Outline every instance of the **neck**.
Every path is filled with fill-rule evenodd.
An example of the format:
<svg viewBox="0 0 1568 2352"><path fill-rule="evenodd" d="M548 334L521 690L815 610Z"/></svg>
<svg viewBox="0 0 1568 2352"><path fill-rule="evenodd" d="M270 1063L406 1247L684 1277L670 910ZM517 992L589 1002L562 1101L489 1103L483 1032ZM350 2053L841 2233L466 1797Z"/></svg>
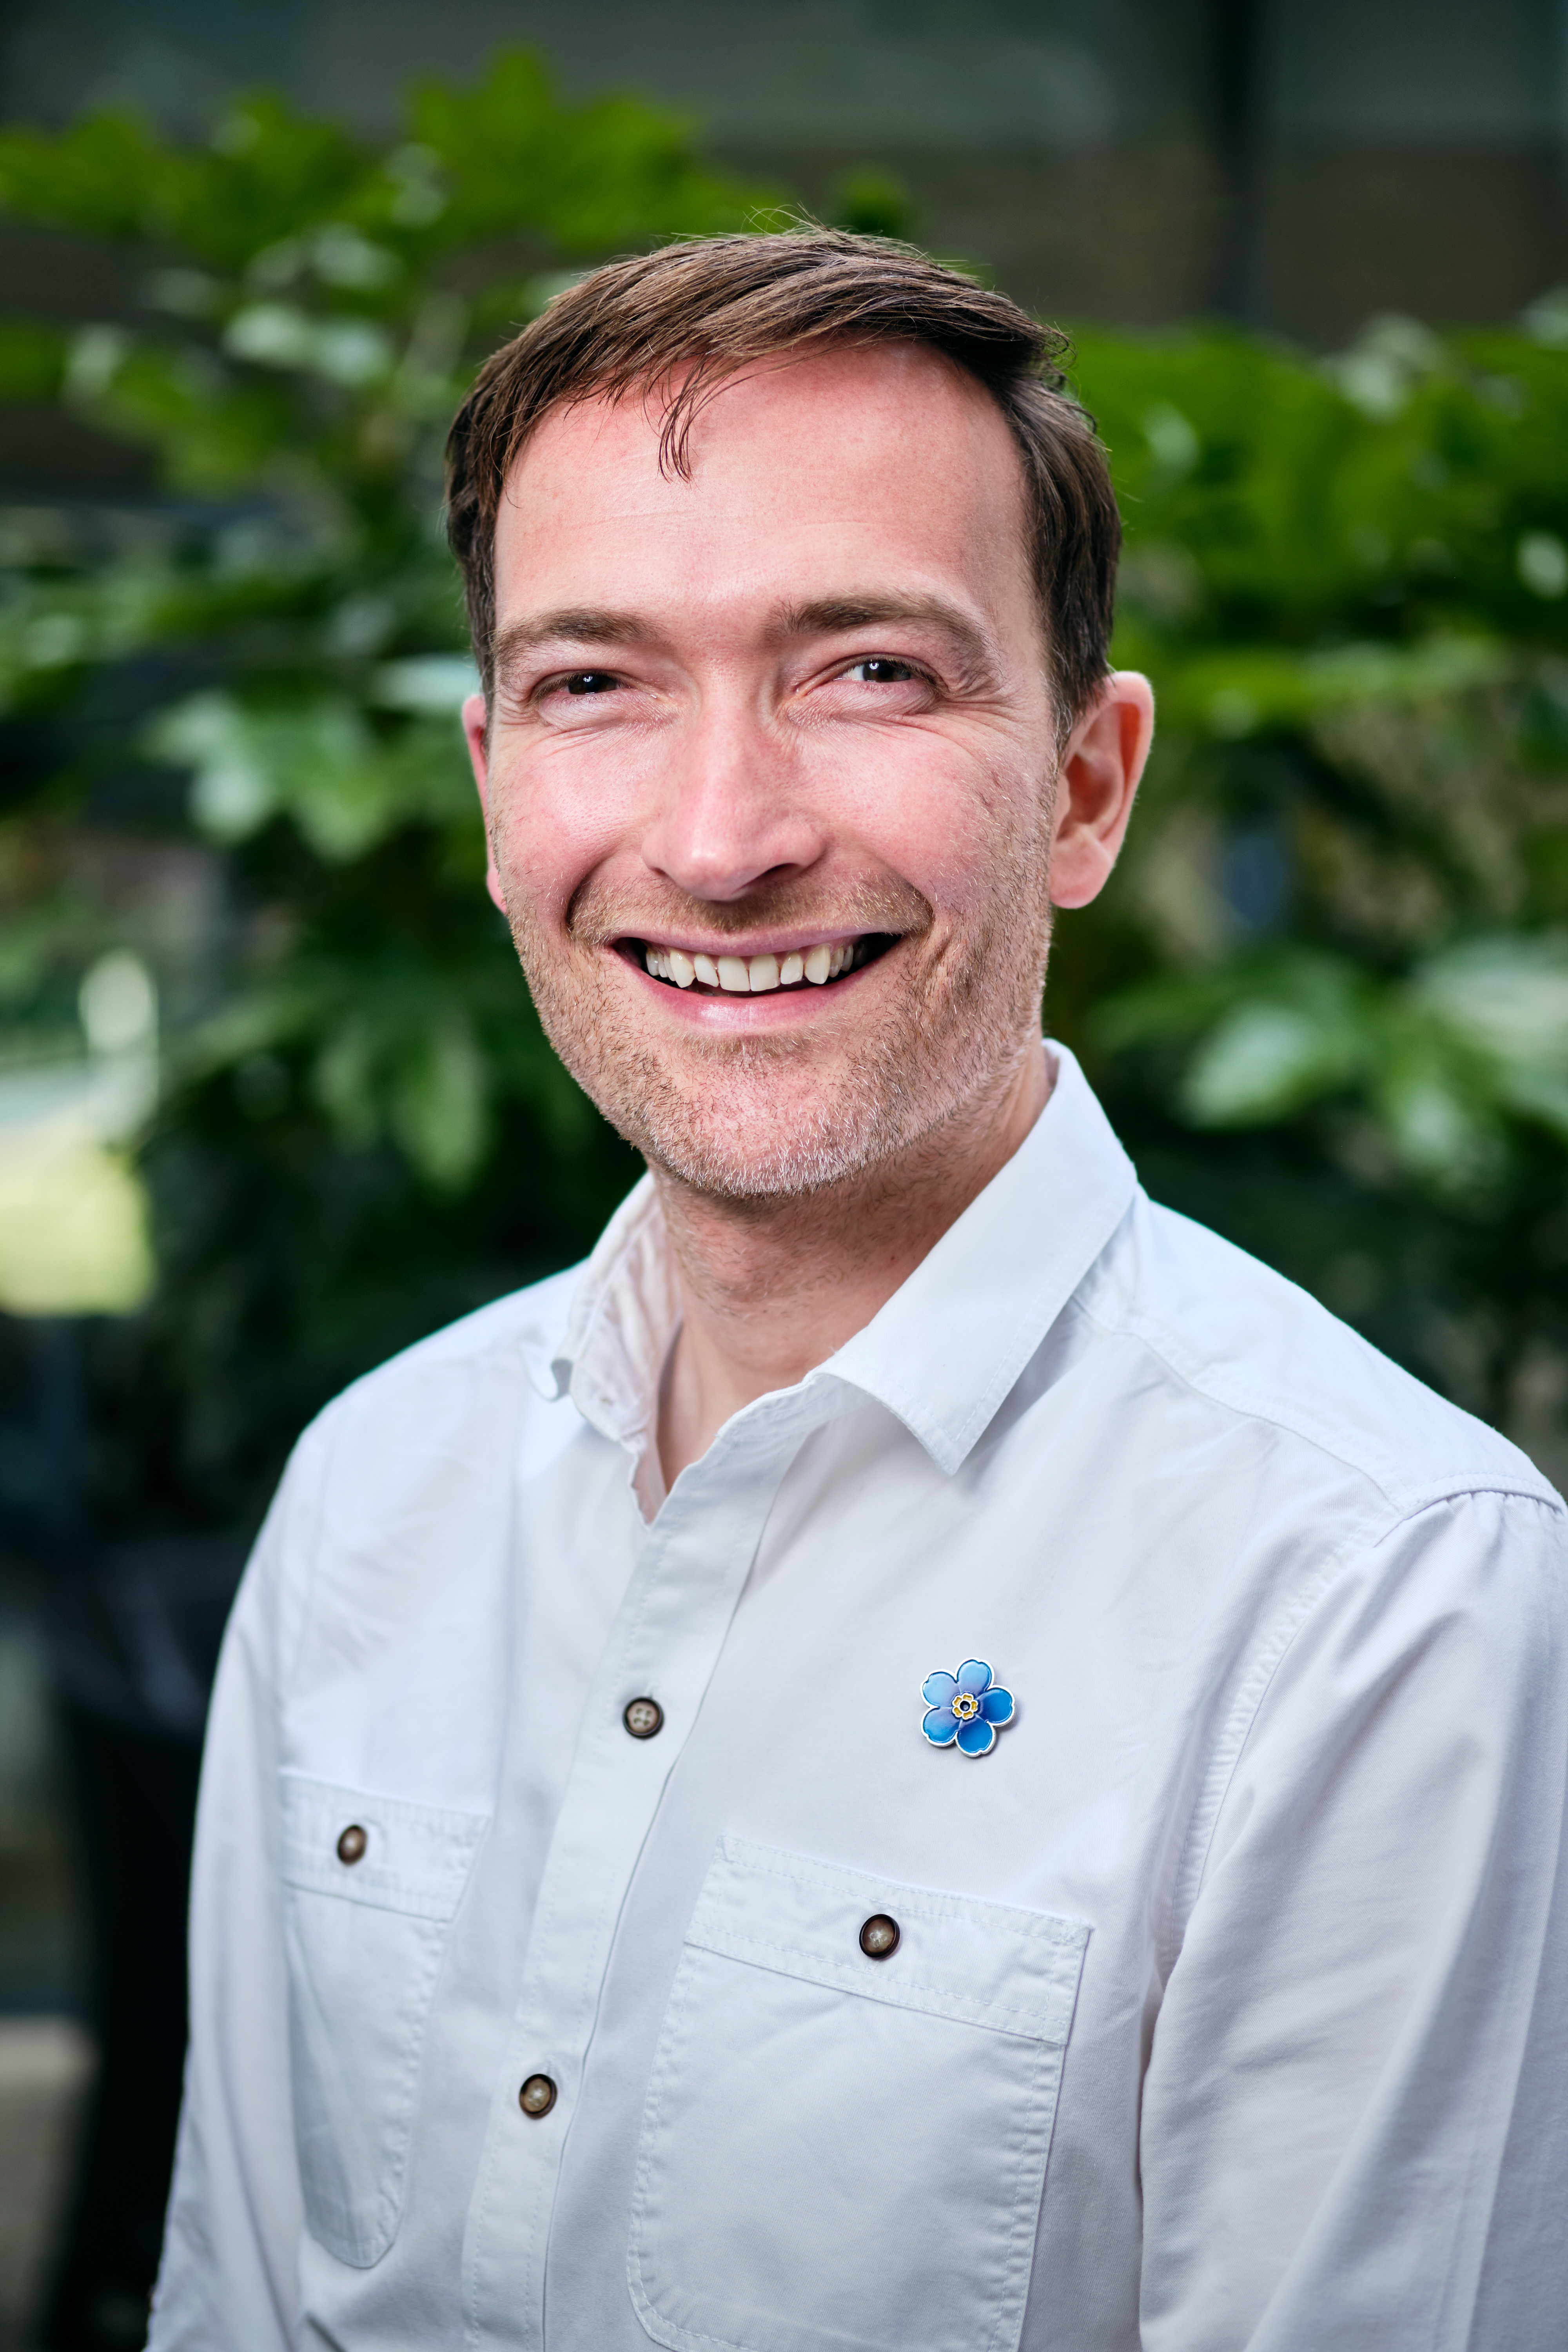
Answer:
<svg viewBox="0 0 1568 2352"><path fill-rule="evenodd" d="M729 1202L694 1191L667 1171L655 1171L681 1298L683 1323L663 1381L658 1442L666 1486L702 1454L729 1417L760 1396L794 1384L865 1327L1017 1149L1047 1100L1052 1080L1044 1050L1034 1042L992 1092L911 1150L840 1186L785 1200Z"/></svg>

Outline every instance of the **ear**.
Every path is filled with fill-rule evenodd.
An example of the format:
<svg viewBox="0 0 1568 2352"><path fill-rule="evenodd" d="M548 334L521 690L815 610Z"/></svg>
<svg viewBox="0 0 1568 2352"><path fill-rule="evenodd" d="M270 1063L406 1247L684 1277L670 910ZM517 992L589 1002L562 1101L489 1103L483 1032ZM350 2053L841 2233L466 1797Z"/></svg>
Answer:
<svg viewBox="0 0 1568 2352"><path fill-rule="evenodd" d="M493 904L505 915L507 910L495 856L489 793L488 705L482 692L468 697L462 707L462 723L484 818L487 844L486 887Z"/></svg>
<svg viewBox="0 0 1568 2352"><path fill-rule="evenodd" d="M1153 727L1153 692L1147 679L1136 672L1112 672L1096 699L1073 730L1058 772L1049 867L1049 893L1053 905L1063 909L1086 906L1099 894L1115 865L1130 819L1135 793L1148 755Z"/></svg>

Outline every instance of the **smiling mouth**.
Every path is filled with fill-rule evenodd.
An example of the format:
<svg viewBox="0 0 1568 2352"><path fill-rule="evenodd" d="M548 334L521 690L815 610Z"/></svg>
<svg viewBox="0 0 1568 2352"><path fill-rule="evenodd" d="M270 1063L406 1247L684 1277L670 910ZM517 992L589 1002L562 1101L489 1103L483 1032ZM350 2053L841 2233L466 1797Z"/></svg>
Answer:
<svg viewBox="0 0 1568 2352"><path fill-rule="evenodd" d="M710 956L704 951L656 945L634 940L621 944L629 961L664 984L701 994L759 994L825 987L877 960L896 943L894 935L875 933L836 943L821 943L783 954L764 953L745 957L731 955Z"/></svg>

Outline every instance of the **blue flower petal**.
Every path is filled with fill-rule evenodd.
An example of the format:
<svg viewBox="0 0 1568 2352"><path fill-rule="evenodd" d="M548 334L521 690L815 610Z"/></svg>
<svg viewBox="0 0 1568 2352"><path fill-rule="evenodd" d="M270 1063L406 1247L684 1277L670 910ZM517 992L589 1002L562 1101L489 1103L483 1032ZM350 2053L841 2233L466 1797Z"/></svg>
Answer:
<svg viewBox="0 0 1568 2352"><path fill-rule="evenodd" d="M994 1744L996 1734L991 1723L980 1717L964 1724L957 1730L957 1744L966 1755L976 1756L987 1753Z"/></svg>
<svg viewBox="0 0 1568 2352"><path fill-rule="evenodd" d="M950 1745L958 1735L959 1727L950 1706L931 1707L923 1718L921 1729L928 1741L935 1745Z"/></svg>
<svg viewBox="0 0 1568 2352"><path fill-rule="evenodd" d="M984 1662L972 1658L960 1666L956 1679L959 1689L977 1696L991 1685L993 1679L992 1667Z"/></svg>
<svg viewBox="0 0 1568 2352"><path fill-rule="evenodd" d="M1012 1693L1000 1686L994 1685L984 1693L981 1704L982 1717L991 1724L1001 1726L1011 1722L1015 1710L1015 1702Z"/></svg>
<svg viewBox="0 0 1568 2352"><path fill-rule="evenodd" d="M950 1699L957 1685L955 1676L944 1671L938 1671L928 1675L922 1686L922 1695L929 1705L934 1707L942 1706Z"/></svg>

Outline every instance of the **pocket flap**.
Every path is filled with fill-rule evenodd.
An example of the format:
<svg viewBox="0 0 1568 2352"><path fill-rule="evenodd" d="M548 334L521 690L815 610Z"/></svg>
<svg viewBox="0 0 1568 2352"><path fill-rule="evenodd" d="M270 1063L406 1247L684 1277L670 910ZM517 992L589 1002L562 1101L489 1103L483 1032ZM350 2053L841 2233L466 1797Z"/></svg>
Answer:
<svg viewBox="0 0 1568 2352"><path fill-rule="evenodd" d="M718 1848L688 1931L689 1945L899 2007L1062 2046L1069 2032L1089 1925L978 1898L919 1889L726 1835ZM895 1918L900 1930L897 1950L887 1959L868 1958L858 1943L862 1922L879 1912Z"/></svg>
<svg viewBox="0 0 1568 2352"><path fill-rule="evenodd" d="M296 1887L429 1920L448 1922L456 1912L489 1816L448 1811L286 1772L280 1776L283 1878ZM350 1830L362 1832L363 1841L351 1840L345 1851L358 1858L343 1859L339 1843Z"/></svg>

